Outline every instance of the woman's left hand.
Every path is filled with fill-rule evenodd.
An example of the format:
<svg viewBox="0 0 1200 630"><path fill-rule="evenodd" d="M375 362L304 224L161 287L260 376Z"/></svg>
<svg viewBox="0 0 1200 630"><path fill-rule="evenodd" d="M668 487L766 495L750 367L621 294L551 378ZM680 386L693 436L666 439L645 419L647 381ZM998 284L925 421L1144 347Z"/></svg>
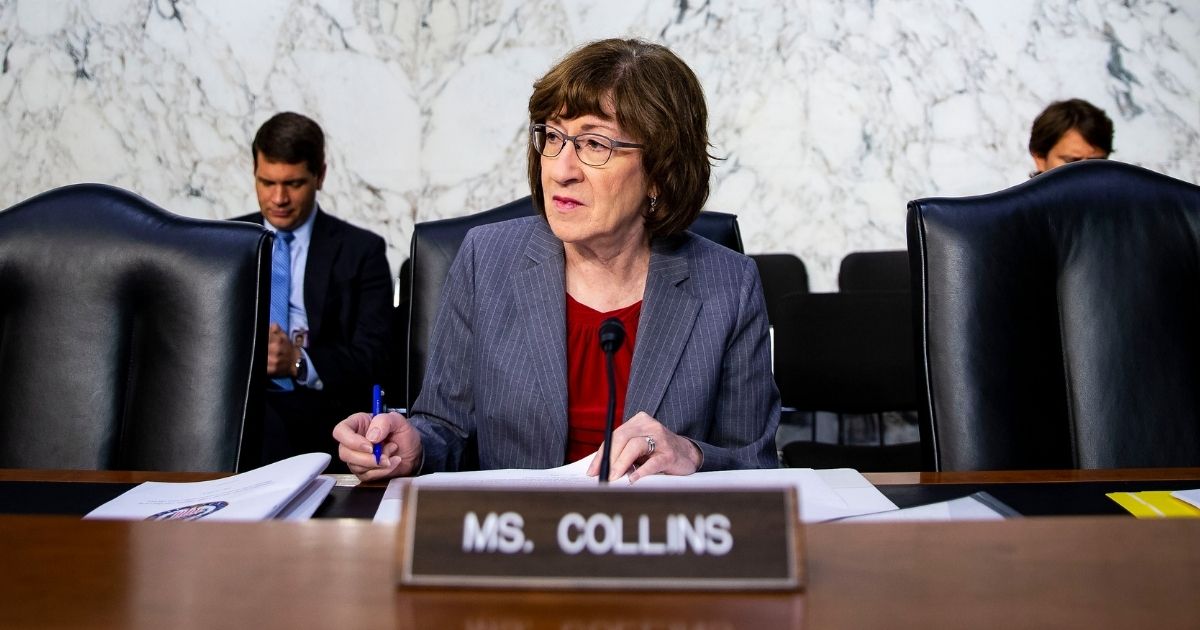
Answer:
<svg viewBox="0 0 1200 630"><path fill-rule="evenodd" d="M698 470L702 462L702 454L698 446L689 439L675 434L645 412L640 412L613 431L610 464L610 480L619 478L628 471L630 484L644 476L657 474L690 475ZM603 452L602 448L594 457L587 471L588 476L598 476Z"/></svg>

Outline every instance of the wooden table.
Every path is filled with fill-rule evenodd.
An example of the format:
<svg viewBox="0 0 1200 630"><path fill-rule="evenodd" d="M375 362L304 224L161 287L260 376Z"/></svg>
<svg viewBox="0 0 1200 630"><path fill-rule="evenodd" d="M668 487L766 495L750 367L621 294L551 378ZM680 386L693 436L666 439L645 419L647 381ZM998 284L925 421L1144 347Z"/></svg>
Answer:
<svg viewBox="0 0 1200 630"><path fill-rule="evenodd" d="M395 586L395 530L354 519L239 524L158 522L86 522L67 517L5 516L0 517L0 628L105 627L197 627L554 629L865 628L1145 628L1197 628L1200 620L1200 520L1140 521L1125 517L1034 518L984 523L828 523L805 527L809 586L804 593L598 593L399 589ZM1200 479L1200 469L1172 471L1088 472L1083 477L1105 474L1119 478ZM971 481L1005 477L1010 473L972 473ZM62 473L63 477L90 478L97 473ZM1043 475L1048 480L1071 481L1056 472ZM896 483L912 483L912 477L896 477ZM1037 473L1015 473L1030 481ZM9 470L0 479L20 477Z"/></svg>

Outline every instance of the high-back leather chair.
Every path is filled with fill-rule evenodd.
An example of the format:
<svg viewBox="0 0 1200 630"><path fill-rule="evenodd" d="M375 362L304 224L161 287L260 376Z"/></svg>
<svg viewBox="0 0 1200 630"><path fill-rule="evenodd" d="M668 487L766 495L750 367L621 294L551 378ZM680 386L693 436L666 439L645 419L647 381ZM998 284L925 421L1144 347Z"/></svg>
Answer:
<svg viewBox="0 0 1200 630"><path fill-rule="evenodd" d="M428 343L445 278L467 231L477 226L536 214L531 198L526 196L496 208L466 216L418 223L414 227L410 250L411 279L409 298L408 359L407 372L407 406L411 407L421 389L428 356ZM703 211L690 227L691 231L738 252L743 253L743 243L735 215L717 212Z"/></svg>
<svg viewBox="0 0 1200 630"><path fill-rule="evenodd" d="M839 266L838 280L839 292L911 291L908 251L904 250L855 251L844 257Z"/></svg>
<svg viewBox="0 0 1200 630"><path fill-rule="evenodd" d="M780 321L774 325L775 377L783 406L799 410L831 412L838 416L839 441L836 445L816 441L816 414L813 415L813 440L789 442L782 447L784 462L790 467L825 468L848 467L871 472L920 470L923 466L919 443L884 444L884 413L915 414L918 402L915 377L910 293L902 291L850 293L794 293L780 300ZM853 445L842 443L843 415L873 416L878 426L879 445Z"/></svg>
<svg viewBox="0 0 1200 630"><path fill-rule="evenodd" d="M1010 189L979 197L916 200L909 204L908 237L919 339L923 440L936 470L1041 469L1200 466L1200 187L1131 165L1108 161L1090 161L1060 167Z"/></svg>
<svg viewBox="0 0 1200 630"><path fill-rule="evenodd" d="M788 253L751 254L759 273L770 324L778 326L781 316L780 305L783 298L794 293L808 293L809 289L807 272L805 264L798 256Z"/></svg>
<svg viewBox="0 0 1200 630"><path fill-rule="evenodd" d="M261 393L265 386L265 345L269 304L271 237L264 228L245 223L198 220L176 216L125 190L98 184L79 184L38 195L0 213L0 467L139 470L238 471L256 466L261 450Z"/></svg>
<svg viewBox="0 0 1200 630"><path fill-rule="evenodd" d="M399 408L406 406L407 376L407 341L409 333L410 301L412 276L411 269L411 261L406 258L401 264L399 271L394 281L394 303L391 316L390 335L387 363L383 378L383 384L386 397L385 401L389 407Z"/></svg>

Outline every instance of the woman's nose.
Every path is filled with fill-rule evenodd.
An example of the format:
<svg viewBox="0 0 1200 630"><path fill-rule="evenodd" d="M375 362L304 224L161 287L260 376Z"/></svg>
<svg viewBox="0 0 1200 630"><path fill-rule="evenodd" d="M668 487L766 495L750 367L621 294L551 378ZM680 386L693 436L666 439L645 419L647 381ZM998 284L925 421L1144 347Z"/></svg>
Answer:
<svg viewBox="0 0 1200 630"><path fill-rule="evenodd" d="M543 158L543 168L552 179L559 183L566 183L582 179L582 169L574 142L569 142L555 158Z"/></svg>

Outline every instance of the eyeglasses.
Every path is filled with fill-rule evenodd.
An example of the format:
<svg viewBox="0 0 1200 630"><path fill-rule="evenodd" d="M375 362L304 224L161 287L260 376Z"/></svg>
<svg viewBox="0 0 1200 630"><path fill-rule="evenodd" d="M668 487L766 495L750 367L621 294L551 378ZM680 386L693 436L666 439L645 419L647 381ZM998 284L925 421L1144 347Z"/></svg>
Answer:
<svg viewBox="0 0 1200 630"><path fill-rule="evenodd" d="M592 166L602 166L609 160L615 148L644 148L643 144L618 141L603 135L592 133L586 133L570 136L559 130L544 124L531 124L530 131L532 146L543 156L551 158L558 157L569 140L574 145L577 156L582 163Z"/></svg>

